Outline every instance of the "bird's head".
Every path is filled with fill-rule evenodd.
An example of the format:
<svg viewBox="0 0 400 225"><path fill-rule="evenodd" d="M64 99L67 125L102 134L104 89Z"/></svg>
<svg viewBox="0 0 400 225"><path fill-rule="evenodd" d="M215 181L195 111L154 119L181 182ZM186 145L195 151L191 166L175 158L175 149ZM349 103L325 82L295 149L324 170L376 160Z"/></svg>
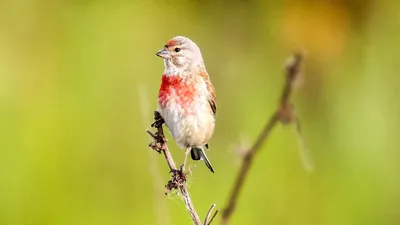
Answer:
<svg viewBox="0 0 400 225"><path fill-rule="evenodd" d="M192 67L197 66L203 63L202 55L199 48L193 41L188 38L181 36L176 36L168 41L165 45L164 48L157 52L156 55L164 59L165 70L173 71L176 73L181 73L192 68Z"/></svg>

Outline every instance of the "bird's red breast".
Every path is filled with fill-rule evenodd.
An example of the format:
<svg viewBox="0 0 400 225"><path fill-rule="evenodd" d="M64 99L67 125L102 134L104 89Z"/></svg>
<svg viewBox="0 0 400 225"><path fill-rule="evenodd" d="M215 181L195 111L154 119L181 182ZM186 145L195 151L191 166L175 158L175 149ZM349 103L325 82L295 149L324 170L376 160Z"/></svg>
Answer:
<svg viewBox="0 0 400 225"><path fill-rule="evenodd" d="M173 75L171 76L163 75L161 85L159 90L158 99L159 103L161 107L168 107L168 105L174 102L183 106L189 106L192 101L194 100L196 92L193 82L187 81L182 77ZM187 107L182 107L185 108Z"/></svg>

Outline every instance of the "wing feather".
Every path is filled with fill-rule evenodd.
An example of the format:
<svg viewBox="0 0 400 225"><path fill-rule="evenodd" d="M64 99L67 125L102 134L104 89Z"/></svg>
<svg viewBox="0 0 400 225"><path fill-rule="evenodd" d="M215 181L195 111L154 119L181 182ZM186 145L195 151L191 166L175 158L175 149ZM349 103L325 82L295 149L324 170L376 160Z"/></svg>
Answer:
<svg viewBox="0 0 400 225"><path fill-rule="evenodd" d="M209 76L207 72L200 72L200 75L204 81L209 94L208 99L209 104L211 109L214 116L215 118L217 111L216 94L215 89L210 80Z"/></svg>

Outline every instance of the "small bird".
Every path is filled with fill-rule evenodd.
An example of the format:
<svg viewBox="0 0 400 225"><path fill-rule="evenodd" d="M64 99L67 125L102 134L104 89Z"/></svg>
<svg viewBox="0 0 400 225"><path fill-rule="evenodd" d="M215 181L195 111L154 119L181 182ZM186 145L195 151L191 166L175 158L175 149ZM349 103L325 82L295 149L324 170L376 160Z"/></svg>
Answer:
<svg viewBox="0 0 400 225"><path fill-rule="evenodd" d="M204 147L208 148L208 142L212 135L213 135L216 117L216 93L205 67L200 49L193 41L186 37L180 36L176 36L168 41L162 49L155 54L163 59L164 63L164 70L158 96L158 111L176 142L181 149L185 150L185 157L183 167L185 167L189 151L193 160L203 160L208 168L214 173L214 170L205 153Z"/></svg>

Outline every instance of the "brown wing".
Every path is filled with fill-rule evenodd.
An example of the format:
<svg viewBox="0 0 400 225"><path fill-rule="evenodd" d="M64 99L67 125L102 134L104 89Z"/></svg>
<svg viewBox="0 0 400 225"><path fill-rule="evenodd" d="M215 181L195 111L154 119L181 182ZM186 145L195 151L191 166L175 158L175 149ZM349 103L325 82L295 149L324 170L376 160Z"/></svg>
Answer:
<svg viewBox="0 0 400 225"><path fill-rule="evenodd" d="M207 89L209 93L209 97L208 101L211 109L214 115L215 118L217 111L216 97L216 93L214 87L211 82L209 76L207 72L201 72L200 75L205 82L206 84Z"/></svg>

